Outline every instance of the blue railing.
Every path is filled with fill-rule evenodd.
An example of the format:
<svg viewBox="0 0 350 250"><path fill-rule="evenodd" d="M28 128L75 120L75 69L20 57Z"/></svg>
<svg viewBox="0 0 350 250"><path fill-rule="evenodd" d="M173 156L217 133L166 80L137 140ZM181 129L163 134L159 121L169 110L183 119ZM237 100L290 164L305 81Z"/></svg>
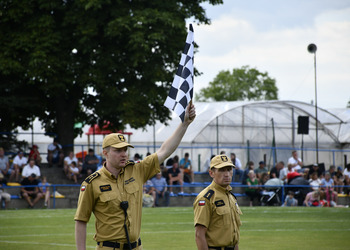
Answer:
<svg viewBox="0 0 350 250"><path fill-rule="evenodd" d="M233 192L236 194L234 189L240 187L244 188L249 187L258 187L265 190L277 189L281 188L281 194L282 198L281 202L283 203L285 198L285 189L292 188L309 188L311 191L313 187L309 185L278 185L274 186L270 185L264 186L266 185L245 185L235 182L233 182L230 184L233 189ZM58 187L77 187L77 188L81 186L80 184L51 184L45 187L48 188L52 187L52 193L51 193L53 200L52 208L54 209L56 206L56 199L61 199L55 197L55 194ZM186 188L201 187L206 188L211 182L203 182L199 183L184 183L182 187ZM36 185L16 186L7 186L5 185L0 188L9 189L19 189L27 187L41 187ZM195 196L199 193L195 193L187 194L186 193L181 196ZM334 187L337 187L350 188L350 185L346 185L342 186L335 185ZM181 185L167 185L167 187L181 187ZM236 193L240 196L246 196L241 193Z"/></svg>

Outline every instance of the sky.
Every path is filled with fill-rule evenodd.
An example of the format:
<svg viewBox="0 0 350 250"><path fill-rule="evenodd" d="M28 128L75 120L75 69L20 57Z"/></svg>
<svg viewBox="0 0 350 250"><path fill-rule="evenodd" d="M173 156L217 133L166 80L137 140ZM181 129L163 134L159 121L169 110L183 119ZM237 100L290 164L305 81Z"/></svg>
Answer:
<svg viewBox="0 0 350 250"><path fill-rule="evenodd" d="M214 6L207 4L202 5L206 10L207 17L211 19L211 25L198 25L189 18L188 23L193 23L195 41L199 46L195 57L194 66L203 74L194 78L194 90L197 94L201 88L206 88L219 72L223 70L230 70L247 65L262 72L267 72L270 77L275 79L278 90L278 99L298 101L310 103L315 101L315 87L314 54L308 52L307 48L309 44L313 43L317 45L316 58L316 69L317 105L321 108L345 108L350 99L350 0L290 0L286 1L276 0L224 0L224 4Z"/></svg>

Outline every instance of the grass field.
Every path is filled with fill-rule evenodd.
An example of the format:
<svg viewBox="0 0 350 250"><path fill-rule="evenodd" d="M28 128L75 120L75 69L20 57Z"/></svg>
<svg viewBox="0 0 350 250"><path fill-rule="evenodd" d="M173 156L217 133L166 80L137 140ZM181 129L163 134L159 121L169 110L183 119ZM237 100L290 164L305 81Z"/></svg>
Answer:
<svg viewBox="0 0 350 250"><path fill-rule="evenodd" d="M293 208L269 207L242 207L243 214L242 218L240 249L294 249L323 249L327 250L350 249L350 208L307 208L303 207ZM0 210L0 250L15 249L75 249L74 232L74 209L59 209L55 210ZM196 249L194 238L193 216L192 207L174 207L170 208L144 208L141 235L143 249L148 250L187 250ZM88 225L87 249L95 249L95 243L92 239L94 232L94 220L93 215Z"/></svg>

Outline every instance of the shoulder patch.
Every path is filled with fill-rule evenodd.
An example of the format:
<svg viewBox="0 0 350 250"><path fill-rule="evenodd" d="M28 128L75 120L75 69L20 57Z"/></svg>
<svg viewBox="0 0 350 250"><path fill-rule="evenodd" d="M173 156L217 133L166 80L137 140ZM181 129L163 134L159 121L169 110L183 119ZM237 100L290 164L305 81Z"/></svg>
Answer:
<svg viewBox="0 0 350 250"><path fill-rule="evenodd" d="M136 164L135 163L133 160L129 160L127 161L125 166L132 165Z"/></svg>
<svg viewBox="0 0 350 250"><path fill-rule="evenodd" d="M214 190L209 190L204 196L204 198L208 199L209 201L210 199L214 193Z"/></svg>
<svg viewBox="0 0 350 250"><path fill-rule="evenodd" d="M95 172L93 173L87 177L84 181L89 184L96 178L100 176L101 175L97 172Z"/></svg>
<svg viewBox="0 0 350 250"><path fill-rule="evenodd" d="M230 193L237 201L237 198L232 191L231 189Z"/></svg>

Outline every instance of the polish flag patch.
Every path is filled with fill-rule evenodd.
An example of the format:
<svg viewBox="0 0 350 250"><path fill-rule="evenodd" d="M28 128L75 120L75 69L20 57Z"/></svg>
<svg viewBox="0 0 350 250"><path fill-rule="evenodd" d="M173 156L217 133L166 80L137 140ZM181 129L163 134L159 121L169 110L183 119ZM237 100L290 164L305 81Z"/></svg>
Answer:
<svg viewBox="0 0 350 250"><path fill-rule="evenodd" d="M85 191L86 187L85 185L81 187L81 191Z"/></svg>
<svg viewBox="0 0 350 250"><path fill-rule="evenodd" d="M203 200L202 200L198 202L199 207L200 206L204 206L205 205L205 201Z"/></svg>

